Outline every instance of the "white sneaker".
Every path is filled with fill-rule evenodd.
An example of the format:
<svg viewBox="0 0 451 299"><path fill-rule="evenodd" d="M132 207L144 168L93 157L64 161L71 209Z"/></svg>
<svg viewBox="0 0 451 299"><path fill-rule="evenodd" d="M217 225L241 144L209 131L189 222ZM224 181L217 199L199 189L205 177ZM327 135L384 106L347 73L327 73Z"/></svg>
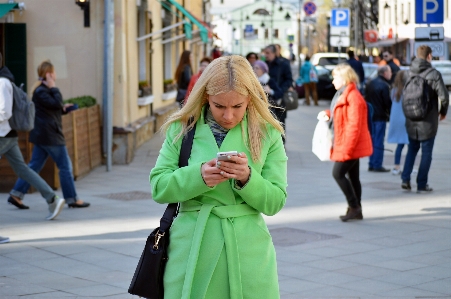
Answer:
<svg viewBox="0 0 451 299"><path fill-rule="evenodd" d="M52 220L56 218L62 210L64 206L65 202L65 200L56 196L55 197L53 203L50 203L49 206L49 210L50 214L46 217L46 220Z"/></svg>
<svg viewBox="0 0 451 299"><path fill-rule="evenodd" d="M400 175L402 172L402 170L400 169L392 169L392 174L395 175Z"/></svg>
<svg viewBox="0 0 451 299"><path fill-rule="evenodd" d="M7 237L4 237L0 236L0 244L7 243L11 242L9 241L11 240Z"/></svg>
<svg viewBox="0 0 451 299"><path fill-rule="evenodd" d="M418 173L418 170L417 169L413 169L411 173L413 175Z"/></svg>

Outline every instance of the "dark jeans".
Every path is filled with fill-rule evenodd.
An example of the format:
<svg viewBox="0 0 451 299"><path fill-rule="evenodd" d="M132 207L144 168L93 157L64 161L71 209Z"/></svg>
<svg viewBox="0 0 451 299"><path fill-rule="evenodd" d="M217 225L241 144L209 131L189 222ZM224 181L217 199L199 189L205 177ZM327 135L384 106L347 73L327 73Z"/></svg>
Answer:
<svg viewBox="0 0 451 299"><path fill-rule="evenodd" d="M405 144L398 144L395 152L394 160L394 164L396 165L400 165L401 158L403 147L404 149Z"/></svg>
<svg viewBox="0 0 451 299"><path fill-rule="evenodd" d="M8 161L15 174L23 181L29 182L28 186L30 184L39 191L44 198L50 203L55 195L54 191L51 188L37 173L28 167L24 161L23 157L18 145L18 137L8 138L0 137L0 155L4 155ZM12 195L19 197L16 193L11 192L11 196Z"/></svg>
<svg viewBox="0 0 451 299"><path fill-rule="evenodd" d="M432 154L435 138L435 137L422 141L414 140L409 137L409 142L407 155L405 161L404 168L401 177L403 182L410 182L411 177L411 173L414 165L416 156L421 146L422 152L420 164L418 171L417 178L417 189L423 189L426 187L428 180L428 173L431 165L432 159Z"/></svg>
<svg viewBox="0 0 451 299"><path fill-rule="evenodd" d="M362 192L361 185L359 177L359 159L356 159L343 162L335 162L333 169L333 176L339 186L346 197L349 207L355 208L361 206L361 196ZM347 173L348 177L345 177Z"/></svg>
<svg viewBox="0 0 451 299"><path fill-rule="evenodd" d="M61 186L64 198L67 204L74 203L78 198L75 188L74 180L72 172L72 164L65 145L57 146L50 146L34 145L31 160L29 164L29 167L39 174L49 156L51 157L58 167ZM21 179L18 179L11 193L12 194L21 198L27 193L30 185L25 181Z"/></svg>
<svg viewBox="0 0 451 299"><path fill-rule="evenodd" d="M372 136L373 150L373 154L369 158L369 167L372 168L377 169L382 167L383 160L384 156L384 143L386 127L386 121L373 121Z"/></svg>

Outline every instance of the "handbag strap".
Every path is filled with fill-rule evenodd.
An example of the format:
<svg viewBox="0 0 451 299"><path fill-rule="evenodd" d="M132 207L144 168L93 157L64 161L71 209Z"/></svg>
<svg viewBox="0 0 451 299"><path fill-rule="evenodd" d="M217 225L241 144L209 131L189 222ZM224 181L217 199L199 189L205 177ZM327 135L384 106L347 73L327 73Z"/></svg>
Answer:
<svg viewBox="0 0 451 299"><path fill-rule="evenodd" d="M195 124L192 129L183 137L179 158L179 167L183 167L188 166L188 160L190 156L194 137L196 128ZM159 229L160 233L163 233L170 228L174 219L178 213L178 203L172 203L167 206L165 211L160 221L160 227ZM192 124L193 119L191 118L187 124Z"/></svg>

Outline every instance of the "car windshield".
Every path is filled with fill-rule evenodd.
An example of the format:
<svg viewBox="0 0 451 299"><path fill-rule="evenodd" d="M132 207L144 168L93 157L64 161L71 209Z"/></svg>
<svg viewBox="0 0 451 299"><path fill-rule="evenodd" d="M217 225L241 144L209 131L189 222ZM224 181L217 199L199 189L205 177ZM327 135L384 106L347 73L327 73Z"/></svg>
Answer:
<svg viewBox="0 0 451 299"><path fill-rule="evenodd" d="M336 65L340 63L345 62L346 58L344 55L339 59L338 57L323 57L319 59L318 64L319 65L323 66L330 65Z"/></svg>

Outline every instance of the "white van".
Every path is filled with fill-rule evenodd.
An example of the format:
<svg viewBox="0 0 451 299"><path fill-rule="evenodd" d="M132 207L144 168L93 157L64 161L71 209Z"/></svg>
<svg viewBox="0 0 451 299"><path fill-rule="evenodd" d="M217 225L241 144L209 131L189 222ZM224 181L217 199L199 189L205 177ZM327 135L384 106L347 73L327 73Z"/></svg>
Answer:
<svg viewBox="0 0 451 299"><path fill-rule="evenodd" d="M319 65L323 66L331 71L334 69L337 64L344 62L349 59L349 57L347 53L336 53L333 52L329 53L317 53L313 54L310 60L310 62L314 65Z"/></svg>

